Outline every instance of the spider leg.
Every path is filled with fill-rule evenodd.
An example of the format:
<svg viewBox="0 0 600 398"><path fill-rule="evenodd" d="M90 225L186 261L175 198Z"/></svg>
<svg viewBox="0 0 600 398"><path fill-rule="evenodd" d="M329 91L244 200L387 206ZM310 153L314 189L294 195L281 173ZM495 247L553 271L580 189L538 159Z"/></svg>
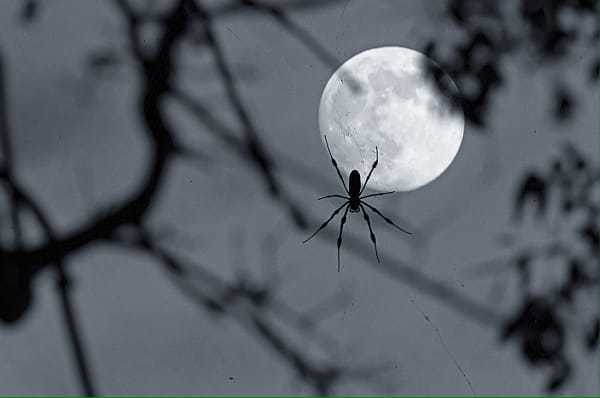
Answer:
<svg viewBox="0 0 600 398"><path fill-rule="evenodd" d="M359 198L360 199L364 199L366 198L380 196L395 193L395 191L389 191L391 192L378 193L374 194L370 194Z"/></svg>
<svg viewBox="0 0 600 398"><path fill-rule="evenodd" d="M361 200L360 203L365 205L381 217L388 223L392 225L401 231L406 233L409 234L413 234L410 232L405 230L398 226L390 219L382 214L379 210L365 202Z"/></svg>
<svg viewBox="0 0 600 398"><path fill-rule="evenodd" d="M349 200L349 198L341 195L334 194L332 195L328 195L318 198L318 200L324 199L327 198L342 198L348 200Z"/></svg>
<svg viewBox="0 0 600 398"><path fill-rule="evenodd" d="M370 219L365 209L362 205L359 205L362 210L363 214L363 216L368 226L370 233L370 237L372 242L374 246L376 257L378 262L380 262L380 260L378 256L378 253L376 243L376 238L371 226Z"/></svg>
<svg viewBox="0 0 600 398"><path fill-rule="evenodd" d="M370 172L369 172L361 190L359 194L360 196L365 189L369 179L372 173L377 166L378 164L378 149L376 146L376 159L372 165Z"/></svg>
<svg viewBox="0 0 600 398"><path fill-rule="evenodd" d="M325 138L327 149L329 153L331 161L336 170L339 177L344 187L345 191L349 194L349 192L345 182L339 169L336 161L333 157L328 144L327 138L328 137L324 136Z"/></svg>
<svg viewBox="0 0 600 398"><path fill-rule="evenodd" d="M319 232L324 228L325 228L330 221L335 217L344 206L349 205L349 201L347 201L335 210L327 220L320 226L318 230L317 230L310 236L301 243L305 243L312 238Z"/></svg>
<svg viewBox="0 0 600 398"><path fill-rule="evenodd" d="M348 204L345 210L343 217L341 218L339 234L337 242L337 252L338 268L338 272L340 272L340 249L342 241L342 233L344 225L346 222L346 218L349 208L349 204Z"/></svg>

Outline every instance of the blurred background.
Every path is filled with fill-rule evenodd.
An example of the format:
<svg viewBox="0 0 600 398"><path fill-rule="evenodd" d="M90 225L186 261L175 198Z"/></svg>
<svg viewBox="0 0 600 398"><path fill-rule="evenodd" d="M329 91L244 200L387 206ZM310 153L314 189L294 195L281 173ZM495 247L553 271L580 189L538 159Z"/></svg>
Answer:
<svg viewBox="0 0 600 398"><path fill-rule="evenodd" d="M598 2L582 0L441 1L291 0L56 1L2 1L0 30L0 395L573 395L598 396L599 277ZM347 217L339 273L336 264L337 220L306 245L301 242L331 214L334 205L315 198L343 191L318 135L317 112L321 91L334 70L359 51L385 45L403 46L428 54L456 81L466 120L464 141L454 163L434 182L418 190L374 199L371 203L414 235L401 234L379 219L373 220L382 262L377 264L362 216Z"/></svg>

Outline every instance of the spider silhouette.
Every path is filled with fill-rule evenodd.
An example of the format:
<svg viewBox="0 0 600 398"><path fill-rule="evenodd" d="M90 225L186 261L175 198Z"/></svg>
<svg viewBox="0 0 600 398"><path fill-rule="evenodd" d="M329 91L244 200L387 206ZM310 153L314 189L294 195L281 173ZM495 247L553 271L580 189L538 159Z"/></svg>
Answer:
<svg viewBox="0 0 600 398"><path fill-rule="evenodd" d="M388 223L403 232L411 235L412 233L403 229L395 224L392 220L385 216L376 208L363 201L366 198L386 195L394 193L394 191L372 194L361 196L374 170L378 164L378 150L376 146L376 158L368 174L364 184L361 187L361 178L358 170L352 170L349 177L349 183L347 187L340 171L329 147L326 135L325 140L332 164L333 164L348 196L334 194L321 197L317 200L328 198L342 198L347 200L342 205L335 210L332 214L313 234L303 241L304 244L326 227L331 220L345 207L344 213L341 219L337 245L338 273L340 270L340 249L342 241L342 233L348 211L352 213L356 213L362 210L364 219L368 226L370 233L370 237L375 249L375 254L378 262L380 261L377 250L376 238L372 228L369 216L363 205L367 207L382 218Z"/></svg>

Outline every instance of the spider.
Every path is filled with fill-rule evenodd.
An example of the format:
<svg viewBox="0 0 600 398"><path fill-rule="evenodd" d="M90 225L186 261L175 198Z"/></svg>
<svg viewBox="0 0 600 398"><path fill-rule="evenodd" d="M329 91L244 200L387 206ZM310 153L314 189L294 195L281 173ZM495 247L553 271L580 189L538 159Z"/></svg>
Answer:
<svg viewBox="0 0 600 398"><path fill-rule="evenodd" d="M371 225L369 216L363 205L384 219L385 221L401 231L408 234L413 234L403 229L395 224L392 220L385 216L376 208L362 200L367 198L386 195L394 193L394 191L372 194L361 196L365 189L371 175L378 164L378 150L376 146L376 158L368 174L364 184L361 188L361 178L358 171L354 170L350 173L348 187L347 187L340 171L328 145L327 137L325 136L326 145L330 156L331 161L334 166L348 196L334 194L321 197L318 200L329 198L342 198L347 200L343 204L334 211L331 215L313 234L303 241L305 244L327 226L330 221L345 207L345 210L340 223L340 228L337 243L337 255L338 273L340 270L340 249L342 241L342 233L348 211L352 213L359 213L362 209L364 219L368 226L370 233L370 238L374 246L376 258L378 262L380 261L377 250L376 238Z"/></svg>

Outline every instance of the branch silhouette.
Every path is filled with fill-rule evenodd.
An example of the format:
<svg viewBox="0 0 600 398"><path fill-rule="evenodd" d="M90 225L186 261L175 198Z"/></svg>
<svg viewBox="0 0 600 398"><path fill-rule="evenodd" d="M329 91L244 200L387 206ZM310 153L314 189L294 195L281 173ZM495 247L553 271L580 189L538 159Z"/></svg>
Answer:
<svg viewBox="0 0 600 398"><path fill-rule="evenodd" d="M375 389L381 387L380 382L379 367L374 365L346 366L339 363L339 356L343 354L335 338L318 330L315 318L310 310L306 316L298 313L276 297L275 287L263 284L254 284L243 278L232 282L227 282L197 263L192 264L188 261L183 261L159 246L144 228L139 227L136 240L120 243L126 247L148 253L163 264L170 277L184 295L212 316L228 317L261 340L295 371L295 373L319 395L328 396L342 379L367 382ZM325 352L330 352L331 358L324 361L314 359L302 349L275 324L274 319L306 334L306 339L319 343ZM321 312L326 307L330 307L330 302L324 301L320 307Z"/></svg>
<svg viewBox="0 0 600 398"><path fill-rule="evenodd" d="M21 249L24 243L22 230L19 218L20 211L24 209L31 211L50 243L56 238L48 220L41 209L22 188L18 186L13 173L13 159L9 127L6 94L4 63L0 53L0 144L2 148L3 167L0 171L0 178L8 188L10 195L11 218L15 235L14 247ZM57 284L63 315L84 393L88 396L96 395L95 390L78 325L69 290L71 286L67 271L64 266L61 258L54 263L57 279ZM13 264L2 262L4 270L0 270L0 275L9 272L17 277L17 285L11 286L11 278L0 278L0 295L1 319L10 322L19 318L29 306L31 298L31 280L33 275L25 270L21 270ZM15 303L11 295L23 298Z"/></svg>
<svg viewBox="0 0 600 398"><path fill-rule="evenodd" d="M12 248L0 248L0 261L4 275L7 267L17 271L20 283L26 283L27 290L34 275L47 266L53 265L57 272L62 303L79 370L79 374L86 396L95 394L81 342L76 326L72 305L68 294L69 280L64 264L68 257L87 246L102 242L119 243L119 230L133 226L141 226L151 208L155 197L161 189L171 157L183 154L163 113L162 104L170 89L170 81L175 70L173 66L173 54L176 43L184 38L190 19L190 9L194 8L196 18L200 9L190 1L180 1L160 20L164 29L155 54L150 54L144 49L139 37L139 30L145 15L138 14L126 0L115 0L115 4L121 12L125 19L132 52L142 72L143 82L138 101L138 107L146 128L147 138L152 146L152 155L147 174L143 182L129 198L108 207L73 230L61 236L55 235L36 200L30 196L21 188L12 175L12 164L6 162L0 171L0 177L10 190L15 200L14 209L18 204L35 213L37 221L45 231L47 241L34 247L17 245ZM211 31L207 30L209 40L232 103L245 128L246 138L236 144L244 150L244 155L256 166L265 179L271 193L290 209L290 213L297 226L302 227L304 223L301 213L283 193L272 170L273 166L264 149L233 83L233 76ZM326 370L321 371L315 363L305 358L301 351L295 349L264 320L258 315L254 315L249 323L261 338L275 348L283 358L288 360L304 379L322 393L329 392L343 371L334 363ZM228 301L223 297L212 299L203 292L189 287L185 291L207 308L223 311ZM298 330L308 330L314 335L313 324L280 304L277 311L296 321ZM257 293L233 286L228 289L230 293L248 298L256 305L260 304ZM22 308L6 320L10 322L18 320L28 308L30 297L28 289L24 294L25 301ZM154 250L153 254L159 254L174 273L180 272L174 260ZM3 150L9 152L7 128L2 128ZM153 249L147 241L143 241L143 247L147 250ZM17 297L7 297L14 301Z"/></svg>

